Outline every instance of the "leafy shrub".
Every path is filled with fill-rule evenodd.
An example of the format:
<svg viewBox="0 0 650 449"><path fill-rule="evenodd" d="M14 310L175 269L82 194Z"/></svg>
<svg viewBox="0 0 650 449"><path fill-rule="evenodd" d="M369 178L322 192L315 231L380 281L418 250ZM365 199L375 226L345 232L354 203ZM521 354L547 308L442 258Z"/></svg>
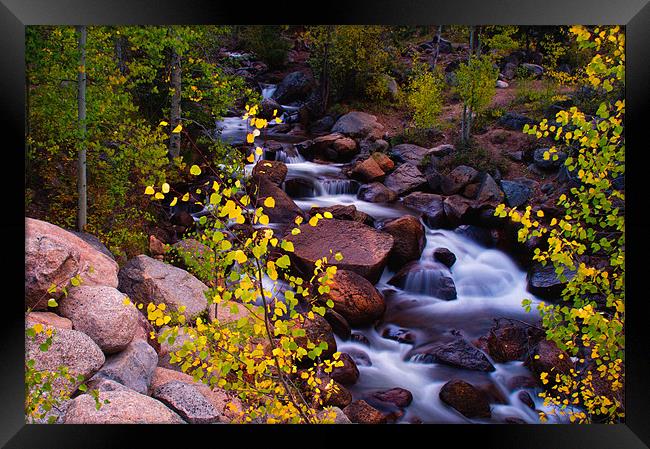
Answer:
<svg viewBox="0 0 650 449"><path fill-rule="evenodd" d="M258 186L253 179L244 177L241 164L211 171L216 180L211 183L207 200L211 213L200 218L196 239L210 251L184 251L184 264L192 265L211 288L205 293L210 307L214 307L214 319L204 316L189 321L181 310L169 311L164 304L146 304L147 316L156 328L167 325L168 329L159 333L158 341L173 344L182 333L186 338L181 348L170 353L170 362L209 386L221 388L234 393L243 401L245 409L240 412L238 420L242 422L297 423L332 422L332 412L320 413L320 409L337 387L327 376L335 366L341 366L340 353L324 358L327 342L310 340L305 328L334 305L332 300L323 300L337 268L328 261L343 259L339 253L317 260L311 278L301 278L290 271L293 244L290 240L277 238L269 225L268 210L275 207L275 198L256 199ZM262 152L261 147L255 145L255 139L268 124L267 120L256 117L258 107L247 108L245 118L252 126L246 140L253 147L247 160L252 163ZM148 186L145 193L157 201L187 201L190 196L169 190L169 186ZM311 217L309 226L316 226L318 221L332 218L332 214L328 212ZM190 175L199 176L203 170L196 164L190 168ZM301 232L297 226L290 233L294 235ZM295 223L300 226L303 218L297 217ZM231 319L221 318L223 314L236 317Z"/></svg>
<svg viewBox="0 0 650 449"><path fill-rule="evenodd" d="M290 41L282 35L283 27L276 25L250 25L241 27L241 37L244 48L253 52L272 69L282 67L286 62L289 51L292 45Z"/></svg>
<svg viewBox="0 0 650 449"><path fill-rule="evenodd" d="M442 109L443 97L444 79L442 74L439 70L433 71L425 64L415 62L411 76L409 79L405 95L405 102L413 114L412 121L412 125L417 128L430 128L437 124L439 115Z"/></svg>

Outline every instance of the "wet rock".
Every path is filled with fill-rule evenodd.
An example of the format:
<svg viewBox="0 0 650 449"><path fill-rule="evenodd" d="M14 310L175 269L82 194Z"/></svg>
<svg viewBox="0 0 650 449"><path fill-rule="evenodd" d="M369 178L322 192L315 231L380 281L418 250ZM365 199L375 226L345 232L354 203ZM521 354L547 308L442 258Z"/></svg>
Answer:
<svg viewBox="0 0 650 449"><path fill-rule="evenodd" d="M361 186L357 194L357 198L369 202L376 203L393 202L397 200L398 194L394 191L386 187L382 184L378 182L374 182L372 183Z"/></svg>
<svg viewBox="0 0 650 449"><path fill-rule="evenodd" d="M68 296L62 299L58 309L61 314L72 321L74 329L82 332L89 336L104 352L109 354L121 351L126 348L133 338L136 332L139 312L134 305L125 305L126 296L115 288L103 286L87 286L83 285L70 290Z"/></svg>
<svg viewBox="0 0 650 449"><path fill-rule="evenodd" d="M394 146L391 150L391 154L401 162L405 163L409 163L414 166L418 166L423 162L426 157L431 155L432 149L422 147L412 144L402 144Z"/></svg>
<svg viewBox="0 0 650 449"><path fill-rule="evenodd" d="M109 357L103 367L95 375L92 379L107 379L115 381L122 384L133 390L142 394L147 394L154 370L158 362L158 357L155 351L152 347L142 340L133 340L124 351Z"/></svg>
<svg viewBox="0 0 650 449"><path fill-rule="evenodd" d="M476 201L480 206L489 205L495 207L502 203L504 198L504 194L499 187L494 179L488 174L486 174L480 186L476 195Z"/></svg>
<svg viewBox="0 0 650 449"><path fill-rule="evenodd" d="M317 189L315 185L314 180L300 177L297 177L286 180L283 185L283 189L288 196L292 198L311 198L317 196Z"/></svg>
<svg viewBox="0 0 650 449"><path fill-rule="evenodd" d="M371 136L376 138L380 138L384 128L377 120L376 116L362 112L353 111L339 118L332 128L332 132L337 132L350 137L359 138L363 138Z"/></svg>
<svg viewBox="0 0 650 449"><path fill-rule="evenodd" d="M447 248L440 247L434 250L433 255L434 260L439 262L450 268L451 268L456 261L456 255Z"/></svg>
<svg viewBox="0 0 650 449"><path fill-rule="evenodd" d="M74 399L66 411L64 420L65 424L180 424L185 423L182 418L159 401L134 391L115 390L111 391L100 392L99 397L101 401L109 401L98 410L95 405L95 399L89 394L83 394Z"/></svg>
<svg viewBox="0 0 650 449"><path fill-rule="evenodd" d="M257 183L261 179L265 179L279 187L285 181L288 171L286 164L282 162L262 160L255 165L252 171L252 180Z"/></svg>
<svg viewBox="0 0 650 449"><path fill-rule="evenodd" d="M505 180L501 181L501 186L505 195L506 202L508 206L513 207L518 207L526 203L529 199L532 194L532 189L523 183Z"/></svg>
<svg viewBox="0 0 650 449"><path fill-rule="evenodd" d="M469 216L471 216L476 210L474 200L468 199L460 195L453 195L446 197L443 201L443 207L446 219L449 225L453 226L457 226L467 221Z"/></svg>
<svg viewBox="0 0 650 449"><path fill-rule="evenodd" d="M260 110L258 116L267 120L270 120L276 117L280 117L284 112L284 108L277 101L272 98L263 99L260 105Z"/></svg>
<svg viewBox="0 0 650 449"><path fill-rule="evenodd" d="M486 372L490 372L495 370L494 366L489 361L485 354L462 338L456 338L447 342L436 342L427 344L414 349L409 353L409 357L412 361L422 363L440 363L459 368Z"/></svg>
<svg viewBox="0 0 650 449"><path fill-rule="evenodd" d="M520 325L509 324L504 326L497 326L493 327L485 338L488 353L495 362L500 363L516 360L523 360L529 349L531 343L535 343L529 335L529 330Z"/></svg>
<svg viewBox="0 0 650 449"><path fill-rule="evenodd" d="M332 328L333 332L343 340L349 340L351 336L351 328L347 320L340 314L332 309L327 308L326 312L324 317Z"/></svg>
<svg viewBox="0 0 650 449"><path fill-rule="evenodd" d="M207 301L204 292L208 291L208 287L192 275L181 269L141 254L130 260L119 272L119 290L128 295L132 301L147 304L151 302L156 304L165 303L171 310L176 311L182 306L186 307L184 314L188 319L192 319L207 309Z"/></svg>
<svg viewBox="0 0 650 449"><path fill-rule="evenodd" d="M504 423L509 424L526 424L528 423L524 420L520 418L516 417L507 417L504 419Z"/></svg>
<svg viewBox="0 0 650 449"><path fill-rule="evenodd" d="M269 182L262 180L259 184L259 190L257 194L257 200L259 204L263 204L266 198L272 197L276 204L271 208L263 206L264 213L268 216L271 222L278 223L292 223L298 215L304 218L304 213L289 196L284 190Z"/></svg>
<svg viewBox="0 0 650 449"><path fill-rule="evenodd" d="M343 409L344 412L353 423L366 424L383 424L387 422L386 416L378 410L371 406L365 400L358 400L353 402Z"/></svg>
<svg viewBox="0 0 650 449"><path fill-rule="evenodd" d="M351 385L357 382L359 375L359 371L353 358L349 354L345 353L341 353L339 360L343 362L343 366L339 367L334 367L330 375L331 378L343 385Z"/></svg>
<svg viewBox="0 0 650 449"><path fill-rule="evenodd" d="M52 297L59 299L63 292L47 293L52 284L62 287L68 285L72 277L80 275L84 285L94 286L101 285L117 287L118 283L117 279L118 265L114 260L74 234L47 222L26 217L25 222L25 305L33 310L47 310L47 300Z"/></svg>
<svg viewBox="0 0 650 449"><path fill-rule="evenodd" d="M390 326L384 328L381 335L384 338L396 341L400 343L411 344L411 345L415 343L415 338L414 334L407 329L397 328Z"/></svg>
<svg viewBox="0 0 650 449"><path fill-rule="evenodd" d="M561 294L565 287L568 280L572 279L575 275L575 271L572 271L565 267L563 273L567 280L563 282L556 273L554 266L549 264L545 266L538 263L531 267L528 273L528 291L537 296L543 299L556 301L561 299Z"/></svg>
<svg viewBox="0 0 650 449"><path fill-rule="evenodd" d="M491 410L487 399L484 393L469 383L461 380L454 379L446 383L441 389L439 395L440 399L445 403L455 409L468 418L487 418L491 417Z"/></svg>
<svg viewBox="0 0 650 449"><path fill-rule="evenodd" d="M393 404L398 407L404 408L411 404L413 397L411 392L403 388L396 387L388 390L374 392L372 395L375 398L380 401L389 403Z"/></svg>
<svg viewBox="0 0 650 449"><path fill-rule="evenodd" d="M357 222L332 219L319 220L315 227L307 224L300 226L301 233L287 237L294 245L294 252L290 255L298 267L305 272L313 272L315 261L325 256L331 257L330 250L334 253L340 252L344 258L339 262L333 261L340 270L352 271L366 278L372 283L377 282L387 262L388 256L394 241L392 236ZM327 245L322 244L327 241Z"/></svg>
<svg viewBox="0 0 650 449"><path fill-rule="evenodd" d="M473 225L461 225L454 230L455 233L463 236L483 246L490 248L495 247L498 237L497 232L493 230Z"/></svg>
<svg viewBox="0 0 650 449"><path fill-rule="evenodd" d="M333 205L335 206L321 207L312 207L309 212L310 217L319 213L322 214L329 211L335 219L355 221L356 222L365 224L369 226L374 226L374 219L369 215L356 209L354 205L345 206L343 205Z"/></svg>
<svg viewBox="0 0 650 449"><path fill-rule="evenodd" d="M388 188L400 195L409 193L422 188L427 184L427 180L417 167L409 163L405 163L400 166L394 171L386 177L384 184Z"/></svg>
<svg viewBox="0 0 650 449"><path fill-rule="evenodd" d="M394 240L394 244L389 256L388 265L393 268L398 268L411 261L419 260L426 242L424 227L416 216L406 215L392 220L385 223L381 230L393 236Z"/></svg>
<svg viewBox="0 0 650 449"><path fill-rule="evenodd" d="M73 326L71 320L67 318L62 317L54 313L50 312L31 312L26 316L26 321L27 325L31 327L35 324L40 323L46 326L50 326L56 328L63 329L67 329L71 330Z"/></svg>
<svg viewBox="0 0 650 449"><path fill-rule="evenodd" d="M399 288L416 293L427 294L443 300L449 300L456 299L457 294L454 282L449 270L446 266L435 262L425 263L411 262L405 266L394 276L389 280L389 284L393 285Z"/></svg>
<svg viewBox="0 0 650 449"><path fill-rule="evenodd" d="M532 398L528 392L524 391L520 391L517 396L518 398L521 402L532 410L535 410L535 404Z"/></svg>
<svg viewBox="0 0 650 449"><path fill-rule="evenodd" d="M220 418L218 411L212 405L200 392L197 388L189 384L177 381L171 381L155 389L152 396L180 415L185 421L191 424L207 424L219 422Z"/></svg>
<svg viewBox="0 0 650 449"><path fill-rule="evenodd" d="M323 299L331 299L334 304L333 309L344 317L351 326L357 326L369 324L381 317L385 310L385 303L383 297L370 282L358 274L354 272L343 269L338 269L330 286L330 292L323 294Z"/></svg>
<svg viewBox="0 0 650 449"><path fill-rule="evenodd" d="M509 87L509 84L506 82L501 80L497 80L496 83L496 87L501 89L505 89Z"/></svg>
<svg viewBox="0 0 650 449"><path fill-rule="evenodd" d="M445 214L444 210L443 199L440 195L420 192L414 192L403 198L402 204L411 209L418 211L422 213L424 222L430 227L435 229L443 226L445 222Z"/></svg>
<svg viewBox="0 0 650 449"><path fill-rule="evenodd" d="M536 122L534 120L528 117L518 113L512 112L508 112L501 116L497 122L501 126L505 128L514 130L521 131L526 124L532 125Z"/></svg>
<svg viewBox="0 0 650 449"><path fill-rule="evenodd" d="M547 340L542 340L532 349L524 361L524 365L530 369L536 376L539 380L542 373L547 373L549 382L547 385L551 388L555 383L556 374L568 374L574 366L568 354L564 351L558 348L555 343Z"/></svg>
<svg viewBox="0 0 650 449"><path fill-rule="evenodd" d="M567 154L561 151L558 151L554 153L549 153L548 159L544 159L544 154L549 151L549 148L537 148L534 152L533 159L535 166L541 170L546 171L551 171L556 170L563 165L567 157Z"/></svg>
<svg viewBox="0 0 650 449"><path fill-rule="evenodd" d="M365 367L372 366L372 362L369 355L364 351L360 349L350 348L346 350L348 355L352 358L357 366L361 366ZM357 336L357 337L361 337L366 338L361 334L353 334L353 337ZM356 339L353 338L353 341L356 341L366 344L369 344Z"/></svg>
<svg viewBox="0 0 650 449"><path fill-rule="evenodd" d="M313 88L315 84L313 78L302 72L296 71L288 74L277 87L272 96L274 100L281 104L288 104L292 102L306 98Z"/></svg>
<svg viewBox="0 0 650 449"><path fill-rule="evenodd" d="M370 182L379 181L384 178L385 174L384 170L380 167L375 158L371 157L356 164L351 173L352 177L359 180L363 182Z"/></svg>
<svg viewBox="0 0 650 449"><path fill-rule="evenodd" d="M515 390L523 388L534 388L537 386L534 378L529 375L521 375L512 377L508 380L507 385L510 390Z"/></svg>
<svg viewBox="0 0 650 449"><path fill-rule="evenodd" d="M448 195L452 195L459 192L467 185L478 179L479 172L472 167L461 165L452 170L450 173L442 178L441 187L443 194Z"/></svg>
<svg viewBox="0 0 650 449"><path fill-rule="evenodd" d="M344 386L333 380L333 385L334 387L327 390L320 388L323 401L323 406L331 406L341 408L348 406L352 401L352 394ZM323 385L327 385L330 380L329 376L322 376Z"/></svg>
<svg viewBox="0 0 650 449"><path fill-rule="evenodd" d="M335 160L342 161L350 161L358 152L357 142L353 139L348 137L344 137L335 141L332 146L336 154Z"/></svg>
<svg viewBox="0 0 650 449"><path fill-rule="evenodd" d="M82 382L75 379L80 375L87 379L100 369L106 360L102 351L92 339L84 333L74 330L56 328L52 343L49 349L44 352L38 347L45 342L46 338L44 333L37 334L35 338L26 338L25 347L25 360L35 360L34 370L43 371L57 371L61 365L68 367L69 372L74 378L73 382L60 378L54 381L52 387L54 392L62 392L73 393Z"/></svg>

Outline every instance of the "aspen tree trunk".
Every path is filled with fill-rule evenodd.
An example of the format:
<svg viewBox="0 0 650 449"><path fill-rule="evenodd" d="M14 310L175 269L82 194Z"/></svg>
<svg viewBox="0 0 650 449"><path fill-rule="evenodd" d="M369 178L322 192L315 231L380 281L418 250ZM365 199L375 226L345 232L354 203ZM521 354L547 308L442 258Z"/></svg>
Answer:
<svg viewBox="0 0 650 449"><path fill-rule="evenodd" d="M172 48L171 86L173 90L170 112L171 130L175 129L181 122L181 60L180 56L176 50ZM180 133L171 133L169 144L169 153L172 158L178 157L180 154Z"/></svg>
<svg viewBox="0 0 650 449"><path fill-rule="evenodd" d="M462 139L465 144L469 142L471 122L471 106L469 109L466 101L463 107L462 132ZM470 27L469 45L468 64L471 60L474 46L475 28L474 25Z"/></svg>
<svg viewBox="0 0 650 449"><path fill-rule="evenodd" d="M86 63L86 41L87 33L86 26L78 26L77 28L79 35L78 42L78 46L80 54L79 58L78 79L78 118L80 134L80 143L78 157L78 177L77 181L78 187L78 200L77 227L80 232L83 231L87 223L87 190L86 167Z"/></svg>
<svg viewBox="0 0 650 449"><path fill-rule="evenodd" d="M436 47L434 55L432 67L435 68L437 63L437 60L439 56L440 48L440 42L442 29L442 25L438 26L437 34Z"/></svg>
<svg viewBox="0 0 650 449"><path fill-rule="evenodd" d="M324 51L323 65L321 73L320 85L321 89L321 113L325 113L327 109L329 100L330 85L329 72L329 49L331 41L333 26L329 25L327 29L327 38Z"/></svg>

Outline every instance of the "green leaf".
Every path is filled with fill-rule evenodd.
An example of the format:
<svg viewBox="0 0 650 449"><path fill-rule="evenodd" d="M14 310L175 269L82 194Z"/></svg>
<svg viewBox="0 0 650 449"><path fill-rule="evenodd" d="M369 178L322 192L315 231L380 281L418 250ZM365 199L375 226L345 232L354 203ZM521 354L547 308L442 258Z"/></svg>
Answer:
<svg viewBox="0 0 650 449"><path fill-rule="evenodd" d="M53 298L50 298L47 303L49 307L57 307L58 305L57 301Z"/></svg>

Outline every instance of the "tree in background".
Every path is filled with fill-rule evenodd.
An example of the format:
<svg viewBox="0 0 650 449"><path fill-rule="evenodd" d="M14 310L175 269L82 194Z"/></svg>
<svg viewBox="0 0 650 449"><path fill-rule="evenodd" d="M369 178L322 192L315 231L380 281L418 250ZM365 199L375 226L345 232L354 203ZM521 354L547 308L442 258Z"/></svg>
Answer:
<svg viewBox="0 0 650 449"><path fill-rule="evenodd" d="M472 56L470 52L469 60L465 63L461 64L456 72L457 80L457 85L455 89L463 101L463 112L461 122L461 141L466 144L470 141L471 130L474 117L487 107L495 94L498 70L494 65L492 60L488 55Z"/></svg>
<svg viewBox="0 0 650 449"><path fill-rule="evenodd" d="M330 88L329 93L335 100L355 98L368 96L368 88L373 81L388 73L392 64L392 58L388 43L385 27L379 26L362 26L338 25L336 26L313 26L307 28L304 37L310 48L310 57L309 62L314 73L318 76L325 72L329 81Z"/></svg>
<svg viewBox="0 0 650 449"><path fill-rule="evenodd" d="M230 107L250 96L241 78L225 74L211 50L226 31L221 27L87 27L86 58L85 138L80 141L80 120L78 114L78 72L80 53L75 27L27 27L26 36L26 55L28 86L27 143L27 207L44 219L67 228L75 228L80 198L75 183L81 172L78 168L79 142L83 142L86 148L87 186L87 231L97 234L116 255L141 252L147 246L147 236L143 231L146 224L155 221L149 204L137 194L147 185L175 176L168 157L170 138L180 140L180 132L189 137L212 129L215 123ZM174 51L181 59L181 89L171 89ZM174 108L178 124L171 128L171 112ZM173 152L181 148L179 143L171 145Z"/></svg>
<svg viewBox="0 0 650 449"><path fill-rule="evenodd" d="M523 130L540 138L551 137L569 154L564 166L573 182L566 192L559 196L557 206L564 210L564 214L543 223L544 214L541 210L533 214L530 207L522 212L500 205L495 213L521 224L519 240L523 242L532 238L542 238L547 244L547 249L536 249L533 259L545 265L551 262L559 279L566 283L560 304L541 304L539 308L546 337L577 360L570 373L541 373L541 382L549 387L540 396L562 414L569 415L571 422L620 422L624 416L623 390L624 376L625 252L624 190L620 184L624 173L625 139L624 134L625 36L619 26L590 28L575 26L570 29L580 47L592 51L594 55L585 68L586 84L604 98L593 117L575 107L558 112L553 123L547 120ZM543 155L547 159L558 159L558 149L554 146ZM525 300L524 305L530 311L530 301Z"/></svg>
<svg viewBox="0 0 650 449"><path fill-rule="evenodd" d="M276 69L283 66L287 60L288 53L292 45L291 41L283 36L283 30L288 27L277 25L250 25L236 27L236 31L243 44L244 48L253 52L272 69Z"/></svg>
<svg viewBox="0 0 650 449"><path fill-rule="evenodd" d="M443 102L443 96L444 78L439 70L431 69L427 64L414 62L412 72L409 78L405 94L405 102L413 114L412 121L412 126L422 129L431 128L435 126L438 122L438 117L441 111Z"/></svg>

